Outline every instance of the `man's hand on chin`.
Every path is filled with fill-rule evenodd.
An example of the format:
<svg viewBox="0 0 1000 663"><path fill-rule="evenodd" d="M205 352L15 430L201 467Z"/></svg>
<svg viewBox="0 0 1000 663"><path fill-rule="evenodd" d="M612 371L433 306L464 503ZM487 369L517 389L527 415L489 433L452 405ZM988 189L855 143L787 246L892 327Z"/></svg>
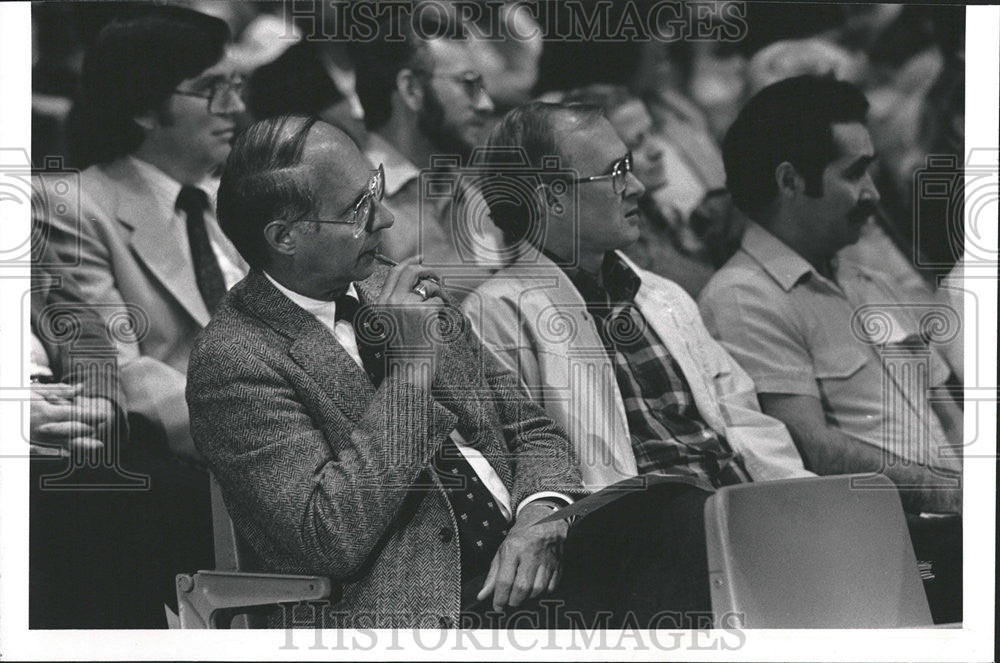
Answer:
<svg viewBox="0 0 1000 663"><path fill-rule="evenodd" d="M535 526L535 522L552 514L551 502L539 500L526 505L520 512L514 524L494 557L483 587L476 597L481 600L493 593L493 608L499 612L507 607L517 607L527 600L555 590L559 582L563 547L568 531L568 523L561 521Z"/></svg>

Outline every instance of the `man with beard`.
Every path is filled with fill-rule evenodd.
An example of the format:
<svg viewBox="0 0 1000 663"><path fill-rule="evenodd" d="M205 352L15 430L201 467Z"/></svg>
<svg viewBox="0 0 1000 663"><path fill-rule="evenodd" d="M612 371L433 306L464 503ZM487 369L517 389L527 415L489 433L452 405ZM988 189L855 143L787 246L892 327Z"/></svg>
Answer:
<svg viewBox="0 0 1000 663"><path fill-rule="evenodd" d="M881 274L836 257L838 251L858 240L864 223L875 214L879 195L868 171L876 156L864 121L869 105L861 92L849 83L808 75L777 82L752 97L730 129L723 144L727 183L735 204L751 217L739 250L711 280L699 299L707 328L726 347L756 382L762 410L786 423L808 468L822 475L880 471L896 483L911 522L918 559L938 560L928 592L936 618L955 620L960 611L960 560L959 519L919 518L923 512L962 514L961 408L943 387L958 383L933 342L944 336L927 323L942 312L907 306ZM942 602L940 592L958 592Z"/></svg>
<svg viewBox="0 0 1000 663"><path fill-rule="evenodd" d="M446 5L418 2L411 13L395 12L380 24L378 38L359 48L356 54L356 90L364 109L366 128L371 132L365 154L373 164L384 163L386 178L385 202L397 220L382 242L385 254L398 261L419 253L423 255L425 264L457 268L439 272L449 286L449 277L478 272L475 263L495 261L500 245L499 233L492 224L475 189L458 177L456 167L466 160L488 130L494 107L475 62L475 53L468 41L462 23ZM426 174L436 180L433 186L422 187L421 170ZM402 35L402 40L388 40L386 35ZM450 292L460 297L465 287Z"/></svg>

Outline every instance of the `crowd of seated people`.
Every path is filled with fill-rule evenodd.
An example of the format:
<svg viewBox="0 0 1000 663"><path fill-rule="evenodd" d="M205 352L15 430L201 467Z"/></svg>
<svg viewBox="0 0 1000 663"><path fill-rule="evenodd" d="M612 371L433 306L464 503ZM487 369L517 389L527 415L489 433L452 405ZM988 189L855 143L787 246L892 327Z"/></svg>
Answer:
<svg viewBox="0 0 1000 663"><path fill-rule="evenodd" d="M80 328L106 345L113 379L99 384L77 375L41 330L32 346L32 371L41 381L32 410L33 480L74 468L82 453L111 447L110 469L125 477L149 477L150 488L78 499L34 494L40 511L75 515L32 520L32 627L163 627L162 604L174 604L174 573L213 568L209 471L218 479L234 525L265 571L330 575L337 586L328 611L273 616L296 623L408 625L506 624L499 614L554 596L586 615L709 610L701 507L710 492L727 485L833 474L882 471L898 485L918 558L937 565L927 589L936 622L961 620L962 399L921 407L925 395L892 376L881 355L888 347L930 364L930 388L961 387L961 353L954 339L929 339L918 318L941 298L910 237L904 178L933 145L962 150L951 118L963 112L945 78L961 57L956 41L937 30L934 50L880 54L878 36L919 28L910 11L819 13L808 40L761 29L749 47L654 43L631 50L616 79L606 76L613 59L559 81L544 37L513 44L486 38L443 0L440 12L392 13L377 29L401 39L355 41L318 38L349 31L327 2L293 13L262 3L131 4L119 11L44 8L32 18L39 35L77 25L76 49L37 53L34 155L60 153L79 173L79 206L57 209L45 203L46 175L38 176L36 271L46 285L32 301L33 322L55 302L81 312ZM678 483L623 499L601 516L530 526L587 494L640 474L676 477ZM126 580L57 562L55 550L77 536L90 555L133 570ZM905 96L935 136L893 134L892 91ZM891 310L889 337L859 337L854 312L880 306ZM548 27L514 2L504 4L504 30L545 35ZM895 90L907 67L886 68L890 56L930 76L935 85ZM46 70L77 80L57 87L73 101L52 102ZM881 406L884 385L898 390L897 409ZM452 336L428 330L449 319ZM105 522L84 537L82 523Z"/></svg>

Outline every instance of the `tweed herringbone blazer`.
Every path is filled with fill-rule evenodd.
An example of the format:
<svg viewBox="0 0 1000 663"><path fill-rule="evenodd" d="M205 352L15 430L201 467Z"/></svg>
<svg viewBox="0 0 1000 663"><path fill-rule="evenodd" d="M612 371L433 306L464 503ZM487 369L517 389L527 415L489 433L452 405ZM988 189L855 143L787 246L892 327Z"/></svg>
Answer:
<svg viewBox="0 0 1000 663"><path fill-rule="evenodd" d="M431 626L454 623L460 608L460 554L456 521L443 489L428 464L454 427L486 457L510 491L513 505L541 489L579 493L581 480L566 435L482 349L468 329L442 352L431 394L391 377L376 388L323 324L283 295L256 269L230 292L196 343L189 364L187 395L195 443L218 479L235 526L259 558L262 571L327 575L334 580L341 603L326 612L324 626ZM367 281L356 284L362 303L375 301L388 270L380 267ZM298 626L318 621L319 615L311 609L294 617Z"/></svg>

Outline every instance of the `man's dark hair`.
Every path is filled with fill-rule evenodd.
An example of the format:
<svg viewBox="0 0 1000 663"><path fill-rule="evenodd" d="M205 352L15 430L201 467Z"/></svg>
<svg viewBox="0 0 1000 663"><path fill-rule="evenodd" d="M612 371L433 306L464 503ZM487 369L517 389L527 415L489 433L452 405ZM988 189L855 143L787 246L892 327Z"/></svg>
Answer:
<svg viewBox="0 0 1000 663"><path fill-rule="evenodd" d="M316 209L316 201L308 173L308 167L301 162L308 133L319 119L315 117L284 115L263 119L252 124L236 138L224 169L217 195L217 216L223 231L251 267L262 268L267 266L268 248L263 229L271 222L280 219L292 220L304 217Z"/></svg>
<svg viewBox="0 0 1000 663"><path fill-rule="evenodd" d="M102 29L85 59L80 95L74 107L71 132L72 148L75 162L82 166L109 161L132 152L143 141L143 130L132 120L136 115L163 109L171 93L184 79L193 78L222 59L230 35L228 25L220 19L179 7L155 7L140 15L114 21Z"/></svg>
<svg viewBox="0 0 1000 663"><path fill-rule="evenodd" d="M480 188L489 208L493 222L501 231L509 245L537 235L542 211L539 203L529 191L515 191L509 183L519 181L527 184L550 179L545 173L543 162L546 157L561 157L557 136L557 123L560 118L578 118L584 127L605 116L599 107L582 104L531 102L509 111L491 132L482 158L484 175L480 182ZM565 170L566 164L560 162L560 168Z"/></svg>
<svg viewBox="0 0 1000 663"><path fill-rule="evenodd" d="M790 162L804 178L808 196L822 196L822 173L826 166L838 157L831 125L837 123L865 122L869 102L855 85L826 76L804 75L783 80L764 88L749 100L728 131L723 142L723 156L729 190L736 205L755 220L760 220L777 194L776 169L782 162Z"/></svg>
<svg viewBox="0 0 1000 663"><path fill-rule="evenodd" d="M401 70L410 69L426 74L431 72L433 65L426 50L426 40L436 38L460 40L465 38L465 27L451 6L440 2L416 2L404 12L390 12L388 17L379 23L375 39L352 46L356 77L355 89L364 111L365 126L370 132L387 124L391 114L391 96L396 87L396 78Z"/></svg>

